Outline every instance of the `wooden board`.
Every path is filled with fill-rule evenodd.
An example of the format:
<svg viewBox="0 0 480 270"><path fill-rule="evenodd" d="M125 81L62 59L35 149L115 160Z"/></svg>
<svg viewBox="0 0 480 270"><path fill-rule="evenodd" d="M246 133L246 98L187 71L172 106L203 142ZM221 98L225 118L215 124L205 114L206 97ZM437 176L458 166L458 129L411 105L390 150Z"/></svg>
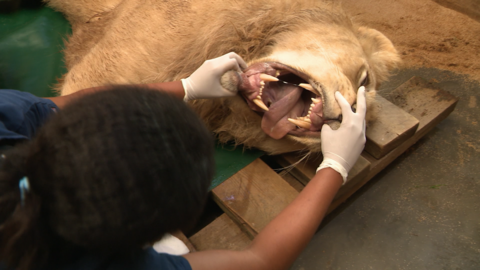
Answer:
<svg viewBox="0 0 480 270"><path fill-rule="evenodd" d="M196 250L226 249L229 250L244 250L251 242L250 238L225 214L223 214L194 235L189 238L190 241Z"/></svg>
<svg viewBox="0 0 480 270"><path fill-rule="evenodd" d="M406 111L419 120L419 126L415 134L409 139L396 148L381 159L376 159L367 153L361 155L371 162L372 166L368 178L372 178L422 137L435 127L437 124L443 120L455 109L458 99L447 92L440 89L431 88L422 78L414 77L390 93L388 98L392 103Z"/></svg>
<svg viewBox="0 0 480 270"><path fill-rule="evenodd" d="M253 237L262 229L292 201L293 201L299 193L259 158L249 165L212 190L213 198L226 213L250 236Z"/></svg>
<svg viewBox="0 0 480 270"><path fill-rule="evenodd" d="M279 172L279 175L291 186L298 192L300 192L303 190L305 186L296 178L292 175L288 172L290 171L282 170L284 171Z"/></svg>
<svg viewBox="0 0 480 270"><path fill-rule="evenodd" d="M297 164L295 167L291 168L289 173L299 181L305 185L310 181L316 173L316 170L320 164L323 156L319 155L313 156ZM353 184L362 181L368 174L370 170L370 162L364 158L360 157L350 171L348 176L348 180L347 184L343 186L338 192L335 198L341 197ZM287 154L276 156L276 161L282 166L286 167L297 162L301 158L301 154L291 153Z"/></svg>
<svg viewBox="0 0 480 270"><path fill-rule="evenodd" d="M418 127L419 121L411 115L379 95L376 95L375 99L375 103L378 108L377 118L370 123L366 131L367 142L365 146L365 150L377 159L382 157L413 135Z"/></svg>

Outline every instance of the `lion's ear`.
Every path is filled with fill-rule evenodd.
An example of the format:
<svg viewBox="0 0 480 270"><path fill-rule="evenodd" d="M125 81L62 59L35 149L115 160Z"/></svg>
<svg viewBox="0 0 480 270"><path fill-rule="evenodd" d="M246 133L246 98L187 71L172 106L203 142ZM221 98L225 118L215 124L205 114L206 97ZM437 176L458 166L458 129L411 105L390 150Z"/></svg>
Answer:
<svg viewBox="0 0 480 270"><path fill-rule="evenodd" d="M364 27L358 27L358 38L367 56L370 67L374 72L376 77L377 83L384 81L388 78L390 71L397 67L402 62L397 51L394 47L392 43L388 38L378 31L370 28Z"/></svg>

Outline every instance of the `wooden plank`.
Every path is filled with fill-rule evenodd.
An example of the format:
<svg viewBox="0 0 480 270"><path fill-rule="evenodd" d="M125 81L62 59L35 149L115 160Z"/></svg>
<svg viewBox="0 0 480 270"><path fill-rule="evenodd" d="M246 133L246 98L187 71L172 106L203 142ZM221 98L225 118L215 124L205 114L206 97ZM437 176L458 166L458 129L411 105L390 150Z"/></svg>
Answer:
<svg viewBox="0 0 480 270"><path fill-rule="evenodd" d="M253 238L299 194L299 193L261 160L257 159L246 167L238 172L214 189L212 191L214 199L219 205L239 226L246 233Z"/></svg>
<svg viewBox="0 0 480 270"><path fill-rule="evenodd" d="M391 102L412 115L419 120L419 126L415 134L409 139L394 150L389 153L381 159L376 159L367 153L362 153L363 156L372 163L372 168L368 177L370 179L382 170L395 159L436 126L440 122L444 119L455 109L458 99L447 92L440 89L431 88L424 80L418 77L414 77L389 94L388 98Z"/></svg>
<svg viewBox="0 0 480 270"><path fill-rule="evenodd" d="M250 245L251 241L247 234L242 231L226 214L223 214L194 235L189 238L195 249L199 251L215 249L238 250L243 250Z"/></svg>
<svg viewBox="0 0 480 270"><path fill-rule="evenodd" d="M179 239L186 245L190 252L195 252L196 250L192 244L184 234L179 230L176 231L171 233L171 234Z"/></svg>
<svg viewBox="0 0 480 270"><path fill-rule="evenodd" d="M367 143L366 141L365 150L377 159L382 157L414 134L420 122L414 117L384 98L379 95L376 95L375 100L375 104L378 110L377 118L369 125L366 131Z"/></svg>
<svg viewBox="0 0 480 270"><path fill-rule="evenodd" d="M305 185L310 181L316 173L316 170L320 164L322 160L322 155L314 155L312 154L309 158L304 160L299 163L294 167L290 169L290 173L297 179ZM358 182L362 181L368 174L370 170L370 162L363 157L359 157L355 165L354 165L349 173L348 180L347 184L343 186L338 192L335 198L341 197L344 193L348 191L351 186ZM282 166L287 167L298 162L302 158L301 154L291 153L282 155L276 157L276 161Z"/></svg>
<svg viewBox="0 0 480 270"><path fill-rule="evenodd" d="M288 184L293 187L296 191L301 192L305 186L287 170L286 170L279 172L279 174Z"/></svg>

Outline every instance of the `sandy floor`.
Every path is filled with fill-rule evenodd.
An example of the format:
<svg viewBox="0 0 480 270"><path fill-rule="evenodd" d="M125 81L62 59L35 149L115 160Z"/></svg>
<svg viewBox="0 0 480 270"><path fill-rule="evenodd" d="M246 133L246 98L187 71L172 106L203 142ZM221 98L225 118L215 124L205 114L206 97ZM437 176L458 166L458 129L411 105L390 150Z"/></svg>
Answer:
<svg viewBox="0 0 480 270"><path fill-rule="evenodd" d="M480 21L470 13L471 17L438 4L437 2L449 3L449 0L410 0L342 0L343 9L358 23L371 27L380 31L390 38L403 58L405 67L433 67L470 75L472 79L480 81ZM478 6L475 0L460 0L471 5ZM471 6L462 11L468 10Z"/></svg>

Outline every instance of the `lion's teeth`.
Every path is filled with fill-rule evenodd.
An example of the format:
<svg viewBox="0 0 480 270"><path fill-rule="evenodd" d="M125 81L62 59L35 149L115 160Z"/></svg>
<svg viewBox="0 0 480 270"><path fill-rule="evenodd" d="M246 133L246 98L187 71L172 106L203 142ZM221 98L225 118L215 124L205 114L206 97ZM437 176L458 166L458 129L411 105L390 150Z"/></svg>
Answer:
<svg viewBox="0 0 480 270"><path fill-rule="evenodd" d="M302 120L306 122L311 123L310 117L309 113L307 116L301 118L297 118L297 119Z"/></svg>
<svg viewBox="0 0 480 270"><path fill-rule="evenodd" d="M263 86L265 85L265 83L262 79L262 81L260 81L260 85Z"/></svg>
<svg viewBox="0 0 480 270"><path fill-rule="evenodd" d="M314 88L309 84L304 83L300 83L299 86L310 91L314 91Z"/></svg>
<svg viewBox="0 0 480 270"><path fill-rule="evenodd" d="M260 74L260 79L263 81L271 82L276 81L278 81L278 78L272 76L267 74Z"/></svg>
<svg viewBox="0 0 480 270"><path fill-rule="evenodd" d="M310 129L311 125L312 124L303 120L291 119L293 118L288 118L288 121L302 128L306 129Z"/></svg>
<svg viewBox="0 0 480 270"><path fill-rule="evenodd" d="M321 100L316 98L311 98L311 99L313 103L313 104L317 104L321 102Z"/></svg>
<svg viewBox="0 0 480 270"><path fill-rule="evenodd" d="M278 77L280 75L280 71L278 70L277 69L275 76L276 77Z"/></svg>
<svg viewBox="0 0 480 270"><path fill-rule="evenodd" d="M309 84L304 83L300 83L299 86L300 87L305 89L309 91L314 93L315 94L319 96L321 94L316 90Z"/></svg>
<svg viewBox="0 0 480 270"><path fill-rule="evenodd" d="M265 105L263 101L262 101L260 96L257 96L257 98L253 99L253 102L259 107L265 111L269 111L268 107Z"/></svg>

